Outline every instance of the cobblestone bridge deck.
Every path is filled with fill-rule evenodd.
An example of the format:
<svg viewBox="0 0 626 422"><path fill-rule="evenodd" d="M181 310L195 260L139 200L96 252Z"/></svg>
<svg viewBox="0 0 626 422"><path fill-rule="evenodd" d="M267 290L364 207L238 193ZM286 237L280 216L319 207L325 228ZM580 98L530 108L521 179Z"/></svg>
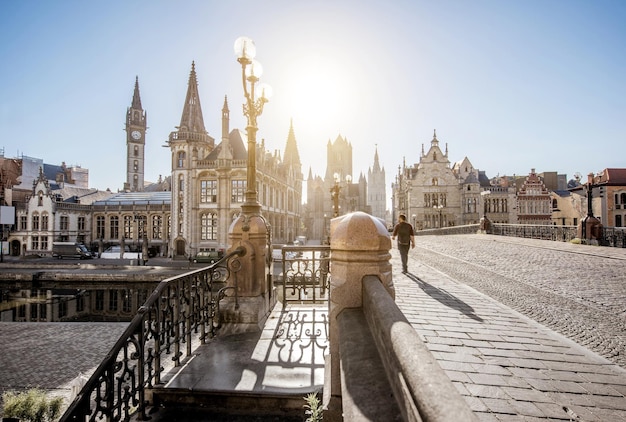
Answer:
<svg viewBox="0 0 626 422"><path fill-rule="evenodd" d="M395 274L396 301L458 389L481 420L537 420L626 421L626 253L626 249L607 248L537 240L478 235L416 237L416 248L410 251L409 274Z"/></svg>

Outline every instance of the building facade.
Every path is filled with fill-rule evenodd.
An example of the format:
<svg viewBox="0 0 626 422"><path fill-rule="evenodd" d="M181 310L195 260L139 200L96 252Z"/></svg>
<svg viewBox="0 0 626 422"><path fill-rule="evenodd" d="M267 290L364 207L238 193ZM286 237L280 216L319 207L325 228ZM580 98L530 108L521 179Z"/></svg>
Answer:
<svg viewBox="0 0 626 422"><path fill-rule="evenodd" d="M245 135L236 129L230 130L228 101L224 99L220 141L218 145L205 129L198 92L195 66L193 62L180 124L169 136L168 143L171 153L172 212L171 219L171 257L191 256L200 251L226 249L230 225L239 214L244 203L247 180L247 153L244 143ZM256 158L257 184L256 188L263 215L271 227L272 242L281 243L292 242L302 231L301 211L303 175L293 126L291 124L283 157L278 152L270 153L265 150L264 140L257 144Z"/></svg>
<svg viewBox="0 0 626 422"><path fill-rule="evenodd" d="M345 137L338 135L334 142L328 141L327 146L327 164L324 178L318 175L314 176L310 169L307 181L307 201L304 221L307 237L311 239L318 239L323 243L328 242L330 226L330 221L333 217L356 211L372 213L372 209L368 201L368 182L362 173L356 182L352 174L352 145ZM380 173L376 173L377 183L381 178Z"/></svg>
<svg viewBox="0 0 626 422"><path fill-rule="evenodd" d="M428 152L425 152L423 144L419 162L412 166L402 165L392 185L392 198L395 221L400 213L406 215L407 219L417 230L447 227L465 224L473 224L478 223L481 215L481 188L478 170L474 168L469 159L465 158L452 167L448 157L448 147L442 152L435 131Z"/></svg>
<svg viewBox="0 0 626 422"><path fill-rule="evenodd" d="M543 181L533 168L517 193L517 205L518 207L517 220L519 224L532 224L547 225L552 224L552 199L549 191L546 187Z"/></svg>

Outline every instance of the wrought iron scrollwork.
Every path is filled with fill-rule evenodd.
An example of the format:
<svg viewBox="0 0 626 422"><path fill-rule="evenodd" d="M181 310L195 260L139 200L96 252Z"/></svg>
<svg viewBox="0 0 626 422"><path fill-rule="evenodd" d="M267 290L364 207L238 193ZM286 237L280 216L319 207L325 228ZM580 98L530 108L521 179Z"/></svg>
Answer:
<svg viewBox="0 0 626 422"><path fill-rule="evenodd" d="M243 248L238 248L210 266L162 281L143 304L127 328L62 416L60 421L129 421L136 413L139 420L147 420L145 390L161 384L161 376L168 366L180 366L182 357L191 355L193 338L203 342L206 338L214 336L219 326L219 301L232 291L236 297L236 288L225 288L226 283L230 278L234 278L241 267L238 257L243 254Z"/></svg>

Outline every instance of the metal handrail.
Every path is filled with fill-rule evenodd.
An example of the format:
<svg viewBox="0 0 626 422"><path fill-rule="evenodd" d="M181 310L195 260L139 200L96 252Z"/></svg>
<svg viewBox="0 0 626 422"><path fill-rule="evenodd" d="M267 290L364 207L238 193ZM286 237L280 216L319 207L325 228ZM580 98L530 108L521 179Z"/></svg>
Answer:
<svg viewBox="0 0 626 422"><path fill-rule="evenodd" d="M228 290L234 290L236 296L237 289L225 284L232 276L237 283L236 273L242 267L237 259L244 254L244 250L241 246L208 267L162 280L137 313L124 332L86 383L60 419L60 422L77 421L129 421L136 413L139 420L147 420L145 390L160 384L163 371L162 359L168 355L176 367L180 366L182 356L190 357L192 350L192 339L196 334L202 343L214 336L221 325L219 317L219 301L226 296Z"/></svg>

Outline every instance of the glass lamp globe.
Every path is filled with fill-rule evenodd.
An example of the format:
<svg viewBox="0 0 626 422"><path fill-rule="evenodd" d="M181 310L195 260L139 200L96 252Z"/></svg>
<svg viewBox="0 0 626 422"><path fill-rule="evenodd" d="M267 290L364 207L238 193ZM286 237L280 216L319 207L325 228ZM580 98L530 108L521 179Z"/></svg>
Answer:
<svg viewBox="0 0 626 422"><path fill-rule="evenodd" d="M258 98L263 100L267 102L271 98L273 94L273 90L271 86L269 84L265 83L260 83L256 88L257 96Z"/></svg>
<svg viewBox="0 0 626 422"><path fill-rule="evenodd" d="M254 42L251 38L244 36L240 36L242 37L237 38L234 44L234 50L237 58L242 58L250 60L254 59L256 55L256 48Z"/></svg>

